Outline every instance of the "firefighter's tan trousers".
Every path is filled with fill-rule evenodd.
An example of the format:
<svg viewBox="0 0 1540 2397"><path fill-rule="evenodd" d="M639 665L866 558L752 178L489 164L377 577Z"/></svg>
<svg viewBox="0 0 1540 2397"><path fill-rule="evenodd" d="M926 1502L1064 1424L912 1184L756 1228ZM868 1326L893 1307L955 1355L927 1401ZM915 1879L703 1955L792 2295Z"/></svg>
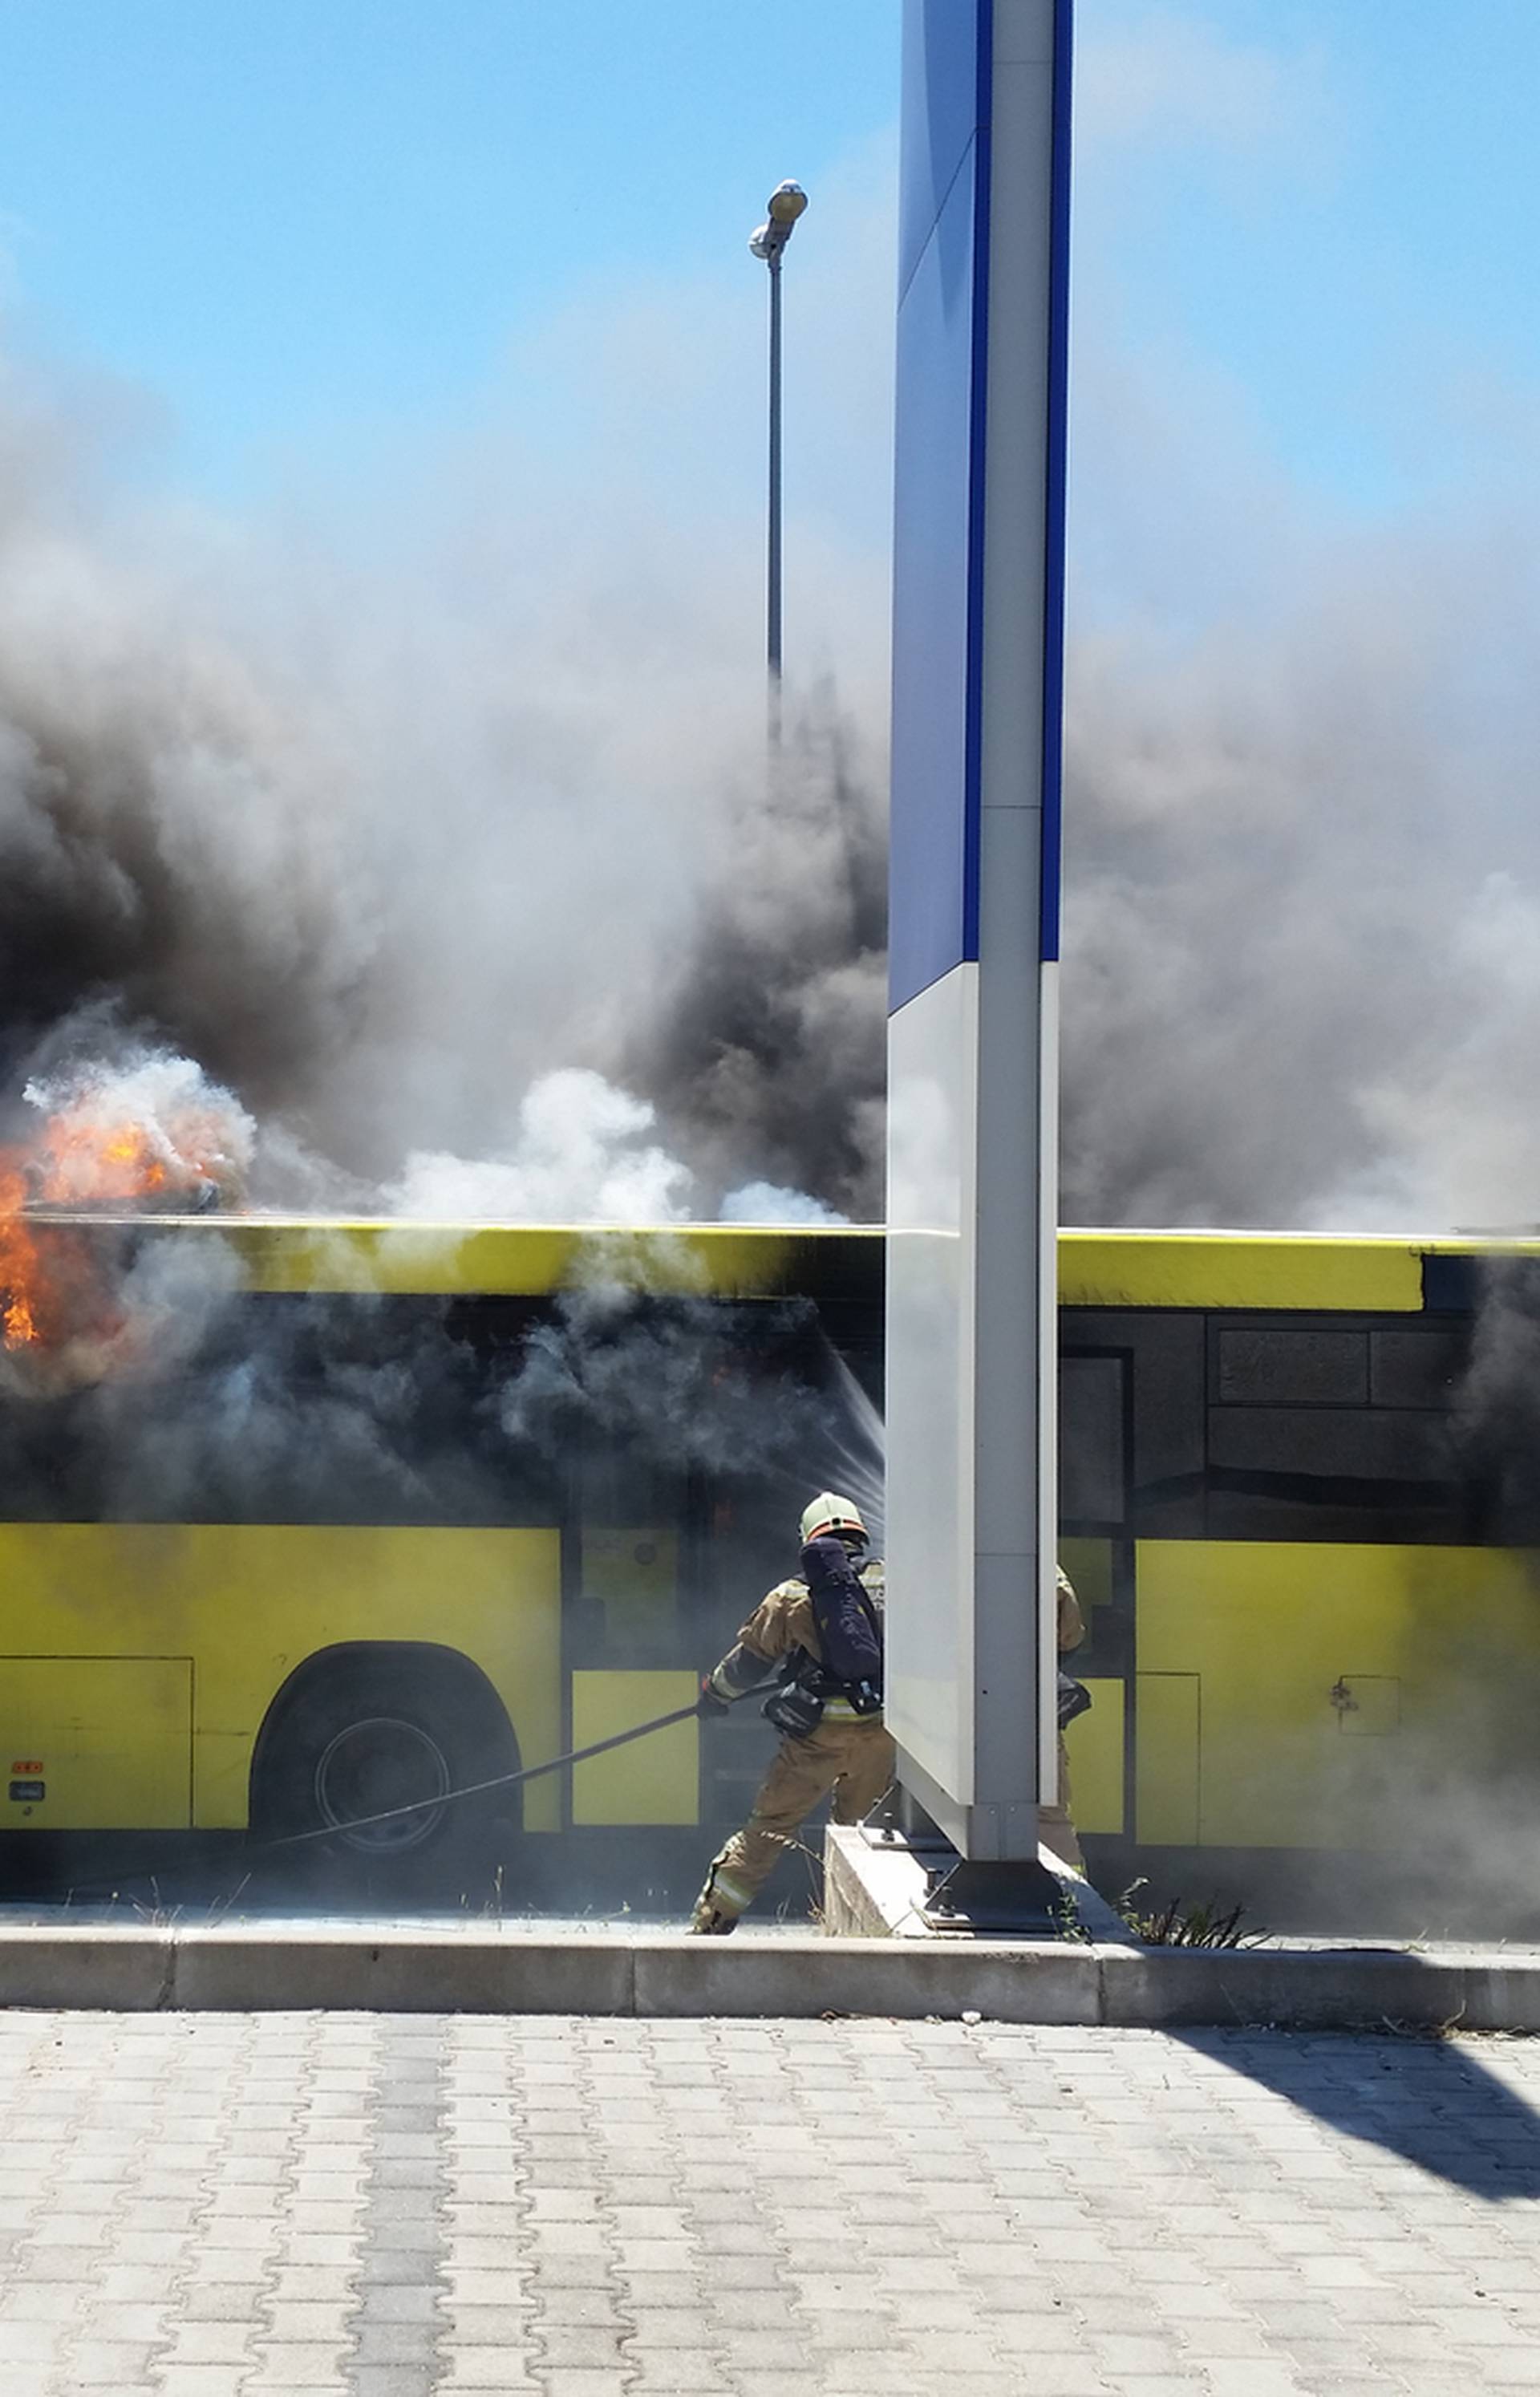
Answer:
<svg viewBox="0 0 1540 2397"><path fill-rule="evenodd" d="M1038 1806L1038 1841L1062 1861L1078 1872L1084 1873L1084 1860L1073 1819L1067 1748L1061 1734L1058 1745L1059 1771L1059 1801L1053 1806Z"/></svg>
<svg viewBox="0 0 1540 2397"><path fill-rule="evenodd" d="M832 1819L840 1824L855 1824L877 1802L892 1781L895 1764L894 1743L880 1721L830 1721L826 1718L806 1738L784 1737L756 1799L748 1823L730 1839L714 1860L694 1910L697 1925L714 1916L736 1921L783 1855L796 1845L796 1834L806 1818L832 1790Z"/></svg>

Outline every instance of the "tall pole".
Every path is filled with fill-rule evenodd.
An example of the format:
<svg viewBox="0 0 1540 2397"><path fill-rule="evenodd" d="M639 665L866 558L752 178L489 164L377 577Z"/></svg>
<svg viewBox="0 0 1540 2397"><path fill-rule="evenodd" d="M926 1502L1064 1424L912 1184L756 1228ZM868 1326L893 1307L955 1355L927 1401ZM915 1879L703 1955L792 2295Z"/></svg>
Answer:
<svg viewBox="0 0 1540 2397"><path fill-rule="evenodd" d="M781 251L778 248L768 260L770 287L767 653L769 730L772 747L778 747L781 736L782 665L782 479Z"/></svg>
<svg viewBox="0 0 1540 2397"><path fill-rule="evenodd" d="M782 362L781 274L783 254L797 220L807 208L807 195L795 181L783 181L770 197L766 222L757 228L748 243L752 253L768 266L770 281L768 539L767 543L767 669L769 740L772 755L779 750L782 728L783 618L782 587Z"/></svg>
<svg viewBox="0 0 1540 2397"><path fill-rule="evenodd" d="M903 1786L968 1859L1037 1867L1040 1806L1056 1801L1056 1065L1072 0L917 0L904 10L903 185L905 193L897 354L891 847L886 1413L888 1480L885 1713Z"/></svg>

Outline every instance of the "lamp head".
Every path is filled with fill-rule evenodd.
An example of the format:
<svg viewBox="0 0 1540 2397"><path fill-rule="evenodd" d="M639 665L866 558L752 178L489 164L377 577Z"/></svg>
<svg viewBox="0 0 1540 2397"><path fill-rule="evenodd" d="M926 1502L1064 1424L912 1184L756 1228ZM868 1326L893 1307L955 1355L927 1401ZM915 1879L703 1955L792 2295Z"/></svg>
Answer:
<svg viewBox="0 0 1540 2397"><path fill-rule="evenodd" d="M802 187L794 181L783 181L776 189L768 202L768 215L772 224L784 228L788 234L808 206L808 197Z"/></svg>
<svg viewBox="0 0 1540 2397"><path fill-rule="evenodd" d="M748 246L753 255L772 267L776 265L797 222L808 205L807 195L800 185L790 180L778 185L768 202L767 219L750 237Z"/></svg>

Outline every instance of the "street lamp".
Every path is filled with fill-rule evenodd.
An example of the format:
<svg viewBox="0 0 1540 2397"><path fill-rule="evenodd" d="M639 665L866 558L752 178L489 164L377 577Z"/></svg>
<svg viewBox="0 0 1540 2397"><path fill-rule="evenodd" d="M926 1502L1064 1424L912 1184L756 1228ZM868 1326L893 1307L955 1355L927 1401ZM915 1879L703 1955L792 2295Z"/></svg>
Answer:
<svg viewBox="0 0 1540 2397"><path fill-rule="evenodd" d="M766 263L770 274L769 487L767 641L770 739L779 743L781 723L782 636L781 438L781 263L796 223L808 206L807 194L797 183L789 180L779 184L768 202L766 221L749 237L750 251Z"/></svg>

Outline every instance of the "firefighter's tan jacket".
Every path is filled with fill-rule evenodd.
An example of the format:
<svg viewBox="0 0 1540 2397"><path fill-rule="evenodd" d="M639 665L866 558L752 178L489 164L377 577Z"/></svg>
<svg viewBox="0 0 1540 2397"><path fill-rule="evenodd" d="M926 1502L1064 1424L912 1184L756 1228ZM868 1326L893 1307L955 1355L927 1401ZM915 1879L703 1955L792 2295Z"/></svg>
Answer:
<svg viewBox="0 0 1540 2397"><path fill-rule="evenodd" d="M821 1666L824 1659L814 1610L807 1584L798 1576L781 1582L767 1594L741 1629L737 1644L711 1677L722 1694L738 1692L766 1679L779 1663L800 1649ZM855 1570L880 1622L885 1602L885 1565L878 1560L867 1560ZM829 1698L824 1703L824 1721L861 1720L846 1699ZM757 1663L760 1670L752 1673L750 1667Z"/></svg>
<svg viewBox="0 0 1540 2397"><path fill-rule="evenodd" d="M1061 1655L1071 1653L1080 1645L1086 1636L1083 1614L1072 1584L1063 1568L1059 1566L1057 1575L1057 1647Z"/></svg>

